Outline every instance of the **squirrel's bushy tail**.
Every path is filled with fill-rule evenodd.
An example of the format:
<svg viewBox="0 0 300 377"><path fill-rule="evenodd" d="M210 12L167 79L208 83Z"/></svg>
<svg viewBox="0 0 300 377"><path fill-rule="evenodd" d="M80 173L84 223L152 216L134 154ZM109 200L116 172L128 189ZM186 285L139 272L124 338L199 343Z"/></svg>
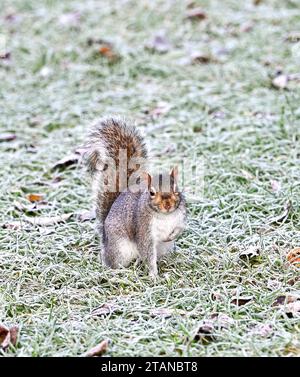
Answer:
<svg viewBox="0 0 300 377"><path fill-rule="evenodd" d="M141 159L141 161L146 161L147 155L147 151L143 139L137 129L133 126L129 125L123 120L116 118L107 118L100 121L93 126L88 136L86 147L85 159L88 170L91 175L93 184L93 192L96 202L96 210L97 218L103 223L112 205L122 190L120 186L120 174L125 174L119 170L124 169L124 165L121 160L125 156L124 161L127 154L127 166L125 166L127 179L126 185L131 174L135 172L143 163L138 167L133 167L128 165L131 159ZM108 179L113 179L115 184L114 189L110 190L104 189L103 184L106 185Z"/></svg>

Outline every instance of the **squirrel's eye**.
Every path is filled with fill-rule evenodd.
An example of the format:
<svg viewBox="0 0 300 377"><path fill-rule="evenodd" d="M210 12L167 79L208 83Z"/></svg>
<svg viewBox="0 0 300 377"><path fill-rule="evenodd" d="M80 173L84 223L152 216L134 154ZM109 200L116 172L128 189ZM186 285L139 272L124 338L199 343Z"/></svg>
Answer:
<svg viewBox="0 0 300 377"><path fill-rule="evenodd" d="M152 187L150 190L150 196L153 197L154 197L156 193L154 189Z"/></svg>

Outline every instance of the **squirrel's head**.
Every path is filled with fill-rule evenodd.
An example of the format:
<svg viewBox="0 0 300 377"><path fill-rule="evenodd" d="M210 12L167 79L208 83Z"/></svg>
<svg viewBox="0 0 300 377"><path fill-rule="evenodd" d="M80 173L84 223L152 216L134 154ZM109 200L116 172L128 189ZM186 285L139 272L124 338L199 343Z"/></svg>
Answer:
<svg viewBox="0 0 300 377"><path fill-rule="evenodd" d="M170 173L160 174L153 176L147 173L144 174L144 178L147 185L147 189L149 197L149 201L151 208L158 212L163 213L170 213L177 209L180 203L181 199L181 195L178 189L177 181L178 173L178 168L174 167Z"/></svg>

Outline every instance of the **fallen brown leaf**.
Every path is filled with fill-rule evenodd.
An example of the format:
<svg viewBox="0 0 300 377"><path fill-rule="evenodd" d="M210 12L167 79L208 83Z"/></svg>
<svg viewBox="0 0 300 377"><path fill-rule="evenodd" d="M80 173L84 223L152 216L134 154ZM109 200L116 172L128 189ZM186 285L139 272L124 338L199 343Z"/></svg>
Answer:
<svg viewBox="0 0 300 377"><path fill-rule="evenodd" d="M292 32L284 39L289 42L296 43L300 41L300 32Z"/></svg>
<svg viewBox="0 0 300 377"><path fill-rule="evenodd" d="M113 313L121 311L119 307L113 303L105 303L92 310L91 315L94 317L105 317Z"/></svg>
<svg viewBox="0 0 300 377"><path fill-rule="evenodd" d="M297 264L300 268L300 247L296 248L295 248L290 251L287 256L287 259L290 264Z"/></svg>
<svg viewBox="0 0 300 377"><path fill-rule="evenodd" d="M69 214L64 214L56 216L48 217L41 217L29 218L25 220L28 221L28 222L34 225L41 226L47 226L56 224L67 221L68 220L73 216L73 213L67 213Z"/></svg>
<svg viewBox="0 0 300 377"><path fill-rule="evenodd" d="M26 196L27 198L31 203L38 202L42 201L44 197L43 196L42 194L29 194Z"/></svg>
<svg viewBox="0 0 300 377"><path fill-rule="evenodd" d="M213 313L210 318L214 321L215 327L217 327L219 329L226 329L228 328L235 323L234 319L225 314L221 313Z"/></svg>
<svg viewBox="0 0 300 377"><path fill-rule="evenodd" d="M96 214L95 210L91 210L89 211L84 211L80 213L79 212L76 216L80 222L83 222L93 220L96 218Z"/></svg>
<svg viewBox="0 0 300 377"><path fill-rule="evenodd" d="M281 74L277 76L272 80L272 86L277 89L285 89L287 87L288 81L289 80L288 76L284 74Z"/></svg>
<svg viewBox="0 0 300 377"><path fill-rule="evenodd" d="M151 317L158 317L169 318L173 316L175 311L174 309L164 308L153 308L150 313Z"/></svg>
<svg viewBox="0 0 300 377"><path fill-rule="evenodd" d="M104 57L112 63L115 62L120 59L120 56L115 50L111 44L103 44L99 47L98 51L100 54L100 55Z"/></svg>
<svg viewBox="0 0 300 377"><path fill-rule="evenodd" d="M222 313L213 313L210 317L209 319L203 320L200 324L194 337L193 340L197 341L201 341L204 345L212 341L216 338L215 332L219 330L227 329L236 322L230 317Z"/></svg>
<svg viewBox="0 0 300 377"><path fill-rule="evenodd" d="M285 347L284 351L285 356L300 356L300 348L298 348L294 346L287 346L289 347Z"/></svg>
<svg viewBox="0 0 300 377"><path fill-rule="evenodd" d="M287 295L281 295L276 298L272 305L274 308L274 306L278 306L288 304L295 302L299 299L297 296Z"/></svg>
<svg viewBox="0 0 300 377"><path fill-rule="evenodd" d="M272 335L273 331L273 327L269 324L260 324L256 326L250 331L251 336L252 335L255 335L260 336L264 338L266 338Z"/></svg>
<svg viewBox="0 0 300 377"><path fill-rule="evenodd" d="M219 292L215 291L216 292L212 292L211 295L211 299L214 301L222 301L224 296Z"/></svg>
<svg viewBox="0 0 300 377"><path fill-rule="evenodd" d="M199 341L204 344L206 344L214 340L215 340L215 336L214 331L215 329L211 320L204 320L200 325L193 339L195 341Z"/></svg>
<svg viewBox="0 0 300 377"><path fill-rule="evenodd" d="M252 302L253 297L249 296L247 297L237 296L239 297L234 297L231 302L233 304L238 306L242 306L250 302L251 300Z"/></svg>
<svg viewBox="0 0 300 377"><path fill-rule="evenodd" d="M292 208L292 204L291 201L287 201L284 206L283 212L279 215L269 219L268 222L269 226L271 224L277 223L280 223L287 219L288 216Z"/></svg>
<svg viewBox="0 0 300 377"><path fill-rule="evenodd" d="M242 259L251 259L260 255L260 248L258 246L252 245L240 253L239 257Z"/></svg>
<svg viewBox="0 0 300 377"><path fill-rule="evenodd" d="M300 276L297 277L293 278L292 278L287 281L287 284L291 286L295 285L296 283L300 281Z"/></svg>
<svg viewBox="0 0 300 377"><path fill-rule="evenodd" d="M274 307L278 307L276 306L282 307L283 310L286 315L290 318L296 317L300 316L300 296L292 295L280 295L282 296L278 296L272 305Z"/></svg>
<svg viewBox="0 0 300 377"><path fill-rule="evenodd" d="M3 341L4 341L7 336L8 332L9 334L9 329L7 327L0 323L0 345L2 346Z"/></svg>
<svg viewBox="0 0 300 377"><path fill-rule="evenodd" d="M85 355L85 357L90 357L101 356L105 353L106 353L108 349L109 342L108 340L104 340L96 346L89 350Z"/></svg>
<svg viewBox="0 0 300 377"><path fill-rule="evenodd" d="M10 60L11 56L11 53L9 52L5 52L0 54L0 59L3 60Z"/></svg>
<svg viewBox="0 0 300 377"><path fill-rule="evenodd" d="M19 331L19 327L17 326L12 326L10 329L10 343L14 346L16 345L18 337Z"/></svg>
<svg viewBox="0 0 300 377"><path fill-rule="evenodd" d="M48 216L38 217L25 217L18 221L13 221L6 223L2 224L2 228L15 230L20 229L26 224L30 224L34 226L49 226L64 222L71 218L73 216L73 212L68 214L63 214L58 216L46 217Z"/></svg>
<svg viewBox="0 0 300 377"><path fill-rule="evenodd" d="M5 350L11 345L15 346L17 342L18 334L19 329L18 326L13 326L10 328L8 328L2 324L0 324L0 347L4 350Z"/></svg>
<svg viewBox="0 0 300 377"><path fill-rule="evenodd" d="M201 21L207 18L207 16L206 12L202 9L198 7L197 8L193 8L188 10L186 14L186 16L188 19Z"/></svg>
<svg viewBox="0 0 300 377"><path fill-rule="evenodd" d="M47 202L43 201L26 204L22 202L14 201L13 204L14 204L14 208L19 211L22 212L32 215L34 215L41 211L42 210L47 210L51 209L51 207Z"/></svg>
<svg viewBox="0 0 300 377"><path fill-rule="evenodd" d="M16 134L10 133L4 133L0 134L0 142L5 142L12 141L16 139Z"/></svg>
<svg viewBox="0 0 300 377"><path fill-rule="evenodd" d="M300 301L297 301L287 304L285 308L285 312L288 316L289 317L299 317L300 315Z"/></svg>
<svg viewBox="0 0 300 377"><path fill-rule="evenodd" d="M213 61L212 55L199 52L193 52L190 57L191 64L207 64Z"/></svg>
<svg viewBox="0 0 300 377"><path fill-rule="evenodd" d="M79 153L73 153L66 156L58 161L53 165L52 170L59 169L63 169L75 164L76 164L80 161L80 157L81 157Z"/></svg>

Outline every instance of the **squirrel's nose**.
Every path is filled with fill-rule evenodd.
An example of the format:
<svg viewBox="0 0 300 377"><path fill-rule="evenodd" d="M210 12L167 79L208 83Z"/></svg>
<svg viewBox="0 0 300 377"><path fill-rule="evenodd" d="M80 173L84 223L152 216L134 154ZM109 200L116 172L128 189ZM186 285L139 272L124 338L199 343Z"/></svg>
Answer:
<svg viewBox="0 0 300 377"><path fill-rule="evenodd" d="M167 204L166 202L164 206L166 210L169 210L171 207L170 203L167 202Z"/></svg>

